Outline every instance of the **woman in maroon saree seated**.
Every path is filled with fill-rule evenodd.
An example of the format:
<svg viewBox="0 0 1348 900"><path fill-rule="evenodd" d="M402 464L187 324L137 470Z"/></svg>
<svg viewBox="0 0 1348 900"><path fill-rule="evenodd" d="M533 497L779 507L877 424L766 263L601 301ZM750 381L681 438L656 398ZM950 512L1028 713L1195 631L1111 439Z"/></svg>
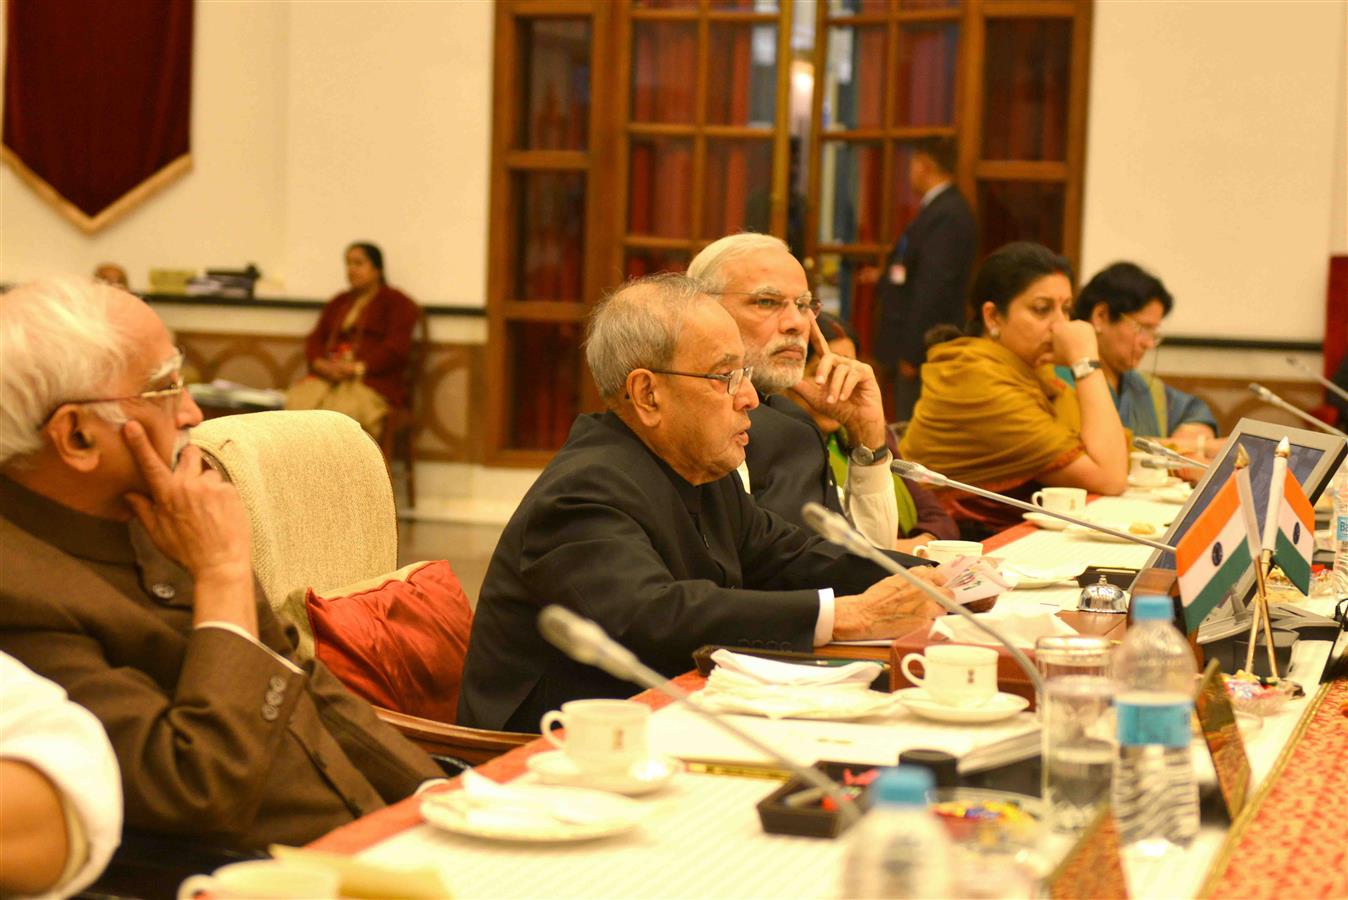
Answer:
<svg viewBox="0 0 1348 900"><path fill-rule="evenodd" d="M345 256L349 290L335 296L325 307L315 328L306 341L306 355L309 373L288 391L286 409L326 409L341 412L357 420L368 433L378 437L380 426L389 409L404 406L407 401L406 372L412 348L413 333L421 310L411 298L386 284L382 251L372 243L358 242L348 246Z"/></svg>

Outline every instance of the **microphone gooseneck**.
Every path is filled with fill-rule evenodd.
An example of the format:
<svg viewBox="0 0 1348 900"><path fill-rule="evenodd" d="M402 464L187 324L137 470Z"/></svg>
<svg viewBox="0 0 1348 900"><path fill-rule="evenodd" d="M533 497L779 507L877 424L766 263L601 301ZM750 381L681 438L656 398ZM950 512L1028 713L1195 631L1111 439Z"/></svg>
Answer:
<svg viewBox="0 0 1348 900"><path fill-rule="evenodd" d="M1328 390L1345 400L1348 400L1348 391L1323 376L1292 356L1287 356L1286 361L1291 365L1299 369L1313 378Z"/></svg>
<svg viewBox="0 0 1348 900"><path fill-rule="evenodd" d="M1201 469L1208 469L1207 463L1184 456L1157 441L1136 435L1133 439L1133 448L1180 463L1185 467L1191 467ZM1148 466L1148 461L1143 460L1144 467L1159 467L1154 465Z"/></svg>
<svg viewBox="0 0 1348 900"><path fill-rule="evenodd" d="M805 522L825 539L842 547L852 553L867 559L886 571L899 576L920 590L949 613L962 616L1007 649L1015 661L1024 669L1039 698L1043 697L1043 680L1033 663L999 631L970 612L963 606L946 597L930 584L917 577L872 545L841 516L814 502L803 505L802 512Z"/></svg>
<svg viewBox="0 0 1348 900"><path fill-rule="evenodd" d="M1014 498L953 480L909 461L896 459L891 464L892 471L903 477L933 486L950 487L1024 510L1053 517L1079 526L1086 529L1108 534L1119 539L1148 546L1158 550L1174 553L1175 548L1167 544L1115 529L1074 516L1021 501Z"/></svg>
<svg viewBox="0 0 1348 900"><path fill-rule="evenodd" d="M1249 390L1266 403L1281 409L1290 414L1325 432L1348 438L1348 433L1322 421L1285 400L1267 388L1257 383L1249 383Z"/></svg>
<svg viewBox="0 0 1348 900"><path fill-rule="evenodd" d="M853 800L834 782L817 769L799 764L769 744L725 718L709 711L690 700L690 695L641 662L636 655L607 635L602 627L564 607L555 604L544 607L538 617L538 628L544 639L578 662L595 666L619 679L636 683L664 694L706 720L774 760L835 802L845 826L854 823L862 815ZM870 545L858 534L863 544Z"/></svg>
<svg viewBox="0 0 1348 900"><path fill-rule="evenodd" d="M1167 470L1188 468L1192 465L1189 461L1169 458L1147 458L1141 460L1141 467L1151 469L1162 469Z"/></svg>

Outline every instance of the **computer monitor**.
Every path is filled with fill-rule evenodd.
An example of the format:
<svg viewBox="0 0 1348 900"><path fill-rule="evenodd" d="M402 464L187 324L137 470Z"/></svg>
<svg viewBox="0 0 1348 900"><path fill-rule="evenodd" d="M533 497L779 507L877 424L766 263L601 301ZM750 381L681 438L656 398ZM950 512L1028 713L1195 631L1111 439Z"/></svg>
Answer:
<svg viewBox="0 0 1348 900"><path fill-rule="evenodd" d="M1288 468L1296 476L1309 500L1314 504L1348 454L1348 441L1336 435L1244 418L1226 439L1222 452L1212 463L1172 523L1162 542L1175 546L1216 495L1233 471L1237 446L1244 446L1250 460L1251 491L1256 508L1256 519L1262 532L1267 507L1276 447L1283 437L1287 437L1290 445ZM1255 576L1252 568L1240 581L1233 592L1237 605L1227 615L1242 612L1255 589ZM1147 562L1146 568L1177 569L1174 554L1167 551L1155 551Z"/></svg>

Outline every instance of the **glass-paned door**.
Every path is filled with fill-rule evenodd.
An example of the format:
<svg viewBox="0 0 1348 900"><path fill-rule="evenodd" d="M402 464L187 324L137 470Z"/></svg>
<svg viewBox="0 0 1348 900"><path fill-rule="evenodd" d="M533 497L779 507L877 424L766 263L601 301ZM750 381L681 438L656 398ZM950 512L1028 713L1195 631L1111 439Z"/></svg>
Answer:
<svg viewBox="0 0 1348 900"><path fill-rule="evenodd" d="M962 157L973 182L982 256L1012 240L1033 240L1063 253L1075 262L1079 256L1081 196L1085 143L1086 84L1092 4L1084 3L999 4L981 1L969 29L983 50L973 62L972 79L980 87L967 98L969 114Z"/></svg>
<svg viewBox="0 0 1348 900"><path fill-rule="evenodd" d="M812 264L815 289L829 310L853 322L864 354L871 349L877 316L874 277L896 238L917 213L919 200L908 180L912 141L923 137L956 135L959 105L961 36L964 13L958 4L891 0L827 0L817 5L812 156L806 252Z"/></svg>
<svg viewBox="0 0 1348 900"><path fill-rule="evenodd" d="M602 217L596 211L596 187L605 156L596 137L604 110L598 93L592 90L601 53L605 52L610 3L592 0L541 3L534 0L500 0L496 17L496 90L493 141L490 251L488 264L489 378L489 461L538 465L563 442L575 416L589 401L581 349L584 319L597 286L594 248L602 244Z"/></svg>
<svg viewBox="0 0 1348 900"><path fill-rule="evenodd" d="M639 0L619 6L618 43L626 55L620 54L618 183L615 215L619 237L610 257L610 270L627 277L685 267L700 247L726 234L746 230L786 235L789 137L784 126L792 4L768 0Z"/></svg>

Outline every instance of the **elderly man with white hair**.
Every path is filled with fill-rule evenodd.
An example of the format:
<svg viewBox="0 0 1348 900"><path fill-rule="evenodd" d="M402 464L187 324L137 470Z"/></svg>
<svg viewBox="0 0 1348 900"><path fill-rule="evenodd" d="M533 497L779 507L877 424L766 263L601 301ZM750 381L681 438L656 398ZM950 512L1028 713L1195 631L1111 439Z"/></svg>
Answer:
<svg viewBox="0 0 1348 900"><path fill-rule="evenodd" d="M73 278L35 282L0 295L0 541L0 649L59 685L104 724L122 769L127 825L237 847L304 842L408 794L440 772L429 757L384 725L318 662L296 663L292 628L283 628L255 587L247 517L236 490L208 468L187 435L202 416L180 379L181 356L164 326L146 303L115 287Z"/></svg>
<svg viewBox="0 0 1348 900"><path fill-rule="evenodd" d="M578 417L566 443L534 483L502 534L486 574L470 637L458 713L460 724L532 732L545 712L575 698L628 697L640 688L570 659L540 638L535 621L542 606L558 603L594 620L656 670L672 677L691 668L694 649L712 643L806 651L833 640L893 637L915 617L939 614L940 608L918 589L867 561L855 558L754 504L735 474L751 437L749 414L758 403L739 330L729 314L691 278L668 273L626 283L598 305L590 321L586 357L608 412ZM922 568L923 577L939 584L935 570Z"/></svg>
<svg viewBox="0 0 1348 900"><path fill-rule="evenodd" d="M759 505L802 525L801 508L812 501L846 514L871 542L881 548L895 548L899 523L881 391L870 365L833 354L815 322L820 304L810 293L804 269L780 238L749 232L726 236L708 245L691 262L687 275L702 281L737 323L762 403L749 414L754 426L746 453L746 484ZM826 439L803 409L783 394L787 389L843 427L852 447L842 497L832 471ZM821 355L814 378L804 379L808 341Z"/></svg>

